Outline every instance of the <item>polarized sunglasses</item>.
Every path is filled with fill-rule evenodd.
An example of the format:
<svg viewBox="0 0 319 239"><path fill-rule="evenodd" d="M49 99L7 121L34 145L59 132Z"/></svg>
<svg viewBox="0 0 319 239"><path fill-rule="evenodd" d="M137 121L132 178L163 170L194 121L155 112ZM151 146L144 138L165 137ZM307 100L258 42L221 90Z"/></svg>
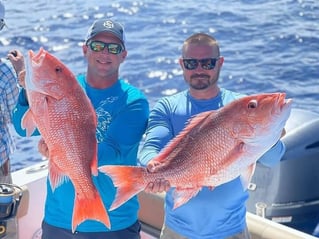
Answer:
<svg viewBox="0 0 319 239"><path fill-rule="evenodd" d="M99 41L91 41L86 45L89 45L91 49L92 50L96 52L100 52L107 48L108 52L112 54L117 54L121 53L124 49L124 48L121 44L117 43L107 43Z"/></svg>
<svg viewBox="0 0 319 239"><path fill-rule="evenodd" d="M192 70L197 69L199 64L201 65L202 69L206 70L210 70L214 69L215 66L217 61L219 60L219 56L218 58L214 58L196 59L191 59L193 58L185 59L184 57L183 61L184 67L188 70Z"/></svg>

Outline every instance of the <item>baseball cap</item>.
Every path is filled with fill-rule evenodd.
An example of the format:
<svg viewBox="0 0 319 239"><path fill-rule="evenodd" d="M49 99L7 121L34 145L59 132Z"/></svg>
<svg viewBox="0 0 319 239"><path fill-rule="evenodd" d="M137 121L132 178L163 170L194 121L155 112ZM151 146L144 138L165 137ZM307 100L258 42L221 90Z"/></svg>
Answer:
<svg viewBox="0 0 319 239"><path fill-rule="evenodd" d="M6 25L4 20L5 12L5 8L2 2L0 0L0 30L2 30L5 25Z"/></svg>
<svg viewBox="0 0 319 239"><path fill-rule="evenodd" d="M89 29L85 40L86 43L91 39L98 34L103 32L107 32L111 33L119 39L125 47L125 35L123 26L119 23L115 21L108 19L98 19L100 20L96 20Z"/></svg>

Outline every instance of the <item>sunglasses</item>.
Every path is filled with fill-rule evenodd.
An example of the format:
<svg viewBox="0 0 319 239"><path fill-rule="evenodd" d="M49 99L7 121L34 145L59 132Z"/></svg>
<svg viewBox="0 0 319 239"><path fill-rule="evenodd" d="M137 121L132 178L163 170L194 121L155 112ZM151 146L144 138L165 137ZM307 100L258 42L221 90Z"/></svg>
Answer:
<svg viewBox="0 0 319 239"><path fill-rule="evenodd" d="M219 56L218 58L214 58L196 59L183 59L183 63L185 68L188 70L192 70L197 69L199 64L201 65L202 69L206 70L210 70L214 69L215 66L217 61L219 60Z"/></svg>
<svg viewBox="0 0 319 239"><path fill-rule="evenodd" d="M99 52L103 51L106 47L108 51L108 52L112 54L117 54L121 53L124 49L124 48L121 44L115 43L107 43L99 41L90 41L88 44L90 47L92 51Z"/></svg>

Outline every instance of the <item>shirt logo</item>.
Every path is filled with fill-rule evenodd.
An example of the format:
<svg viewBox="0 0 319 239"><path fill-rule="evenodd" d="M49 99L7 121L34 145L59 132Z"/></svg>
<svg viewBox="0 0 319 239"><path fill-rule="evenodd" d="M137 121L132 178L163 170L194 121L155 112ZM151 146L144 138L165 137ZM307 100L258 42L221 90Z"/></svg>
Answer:
<svg viewBox="0 0 319 239"><path fill-rule="evenodd" d="M97 141L98 143L105 142L106 137L106 133L108 128L112 121L112 115L108 110L108 105L112 104L118 100L118 97L116 96L111 96L100 102L98 107L96 108L96 112L98 120L98 123L96 131L96 135Z"/></svg>

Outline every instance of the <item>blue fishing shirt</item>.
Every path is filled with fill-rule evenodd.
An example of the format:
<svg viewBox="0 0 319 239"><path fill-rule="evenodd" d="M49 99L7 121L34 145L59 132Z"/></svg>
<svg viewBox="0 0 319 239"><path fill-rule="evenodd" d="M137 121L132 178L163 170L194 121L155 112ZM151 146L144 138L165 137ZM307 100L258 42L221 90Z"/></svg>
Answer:
<svg viewBox="0 0 319 239"><path fill-rule="evenodd" d="M165 201L165 224L170 228L182 236L193 239L201 239L226 238L235 234L242 232L246 226L246 210L245 203L249 196L247 190L244 190L239 176L236 179L216 187L212 190L207 187L203 187L199 193L185 204L173 210L174 203L173 196L174 191L172 187L166 194ZM245 95L240 94L221 88L219 93L216 97L206 100L199 100L192 97L187 90L181 92L171 96L165 97L159 100L151 111L145 142L140 152L140 164L145 165L160 152L162 148L182 130L191 116L205 111L216 110L237 99ZM270 150L261 157L258 161L268 166L271 166L279 162L285 151L285 146L280 140Z"/></svg>
<svg viewBox="0 0 319 239"><path fill-rule="evenodd" d="M9 156L13 151L15 147L14 142L9 130L12 119L12 113L15 106L18 98L19 90L17 82L17 78L15 74L12 66L9 61L4 59L0 59L0 137L0 166L7 160L9 159Z"/></svg>
<svg viewBox="0 0 319 239"><path fill-rule="evenodd" d="M112 87L105 89L96 89L89 86L86 82L84 74L77 77L80 84L90 99L95 109L98 122L96 133L96 137L98 142L98 167L104 165L137 165L137 153L140 141L145 131L149 114L149 106L146 98L142 92L131 85L120 79ZM47 191L44 220L48 224L70 230L74 203L74 197L75 193L73 185L70 180L64 183L53 192L48 179L47 182ZM135 223L138 218L139 203L136 196L118 208L112 211L108 211L110 219L112 231L124 229ZM111 179L103 173L99 172L97 177L93 176L93 181L99 192L106 207L108 210L114 199L116 191ZM21 135L26 135L20 126L21 118L28 106L25 97L25 91L21 91L19 101L15 113L14 122L17 132ZM105 225L95 220L86 220L77 227L75 231L88 232L94 232L109 231Z"/></svg>

